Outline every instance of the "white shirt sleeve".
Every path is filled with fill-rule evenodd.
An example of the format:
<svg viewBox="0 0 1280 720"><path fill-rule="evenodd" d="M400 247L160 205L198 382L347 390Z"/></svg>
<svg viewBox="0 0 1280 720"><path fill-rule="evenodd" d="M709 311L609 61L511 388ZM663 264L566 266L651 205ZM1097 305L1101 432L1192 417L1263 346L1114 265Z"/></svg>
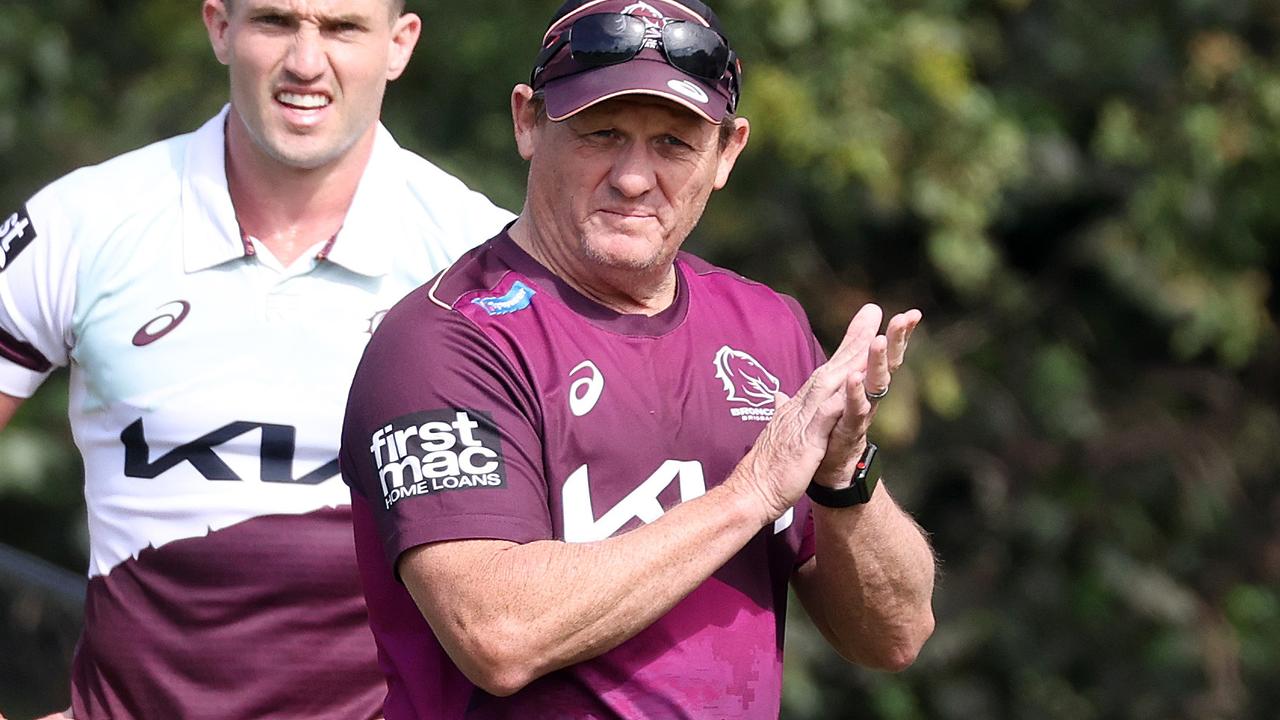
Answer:
<svg viewBox="0 0 1280 720"><path fill-rule="evenodd" d="M516 217L513 213L496 205L485 195L469 188L460 180L419 156L405 153L412 165L412 175L415 179L410 188L439 231L439 241L445 254L445 264L452 263L469 250L495 236Z"/></svg>
<svg viewBox="0 0 1280 720"><path fill-rule="evenodd" d="M73 337L72 326L75 301L77 259L66 220L68 203L60 197L59 186L66 183L56 183L39 193L21 208L0 218L0 392L19 397L29 397L55 367L67 365Z"/></svg>

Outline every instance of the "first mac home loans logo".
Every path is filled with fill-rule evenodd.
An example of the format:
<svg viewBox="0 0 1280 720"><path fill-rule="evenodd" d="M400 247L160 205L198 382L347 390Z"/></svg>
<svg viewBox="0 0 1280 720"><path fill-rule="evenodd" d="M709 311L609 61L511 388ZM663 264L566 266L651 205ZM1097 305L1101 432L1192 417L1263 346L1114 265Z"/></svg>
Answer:
<svg viewBox="0 0 1280 720"><path fill-rule="evenodd" d="M380 481L385 506L388 510L405 498L453 490L481 487L503 487L505 483L505 467L497 430L489 413L472 410L447 409L421 412L396 418L371 436L370 454Z"/></svg>

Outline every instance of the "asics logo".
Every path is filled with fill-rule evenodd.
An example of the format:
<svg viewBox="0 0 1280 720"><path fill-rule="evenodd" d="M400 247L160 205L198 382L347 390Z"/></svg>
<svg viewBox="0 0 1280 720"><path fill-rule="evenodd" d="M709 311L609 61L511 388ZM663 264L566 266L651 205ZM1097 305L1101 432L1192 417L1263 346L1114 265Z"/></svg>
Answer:
<svg viewBox="0 0 1280 720"><path fill-rule="evenodd" d="M134 346L143 347L160 339L175 329L188 316L191 306L187 301L177 300L158 307L161 314L150 320L137 331L131 341Z"/></svg>
<svg viewBox="0 0 1280 720"><path fill-rule="evenodd" d="M591 411L596 405L601 395L604 385L604 379L598 367L591 360L586 360L575 367L570 374L570 378L582 371L586 371L587 375L576 378L572 383L569 392L569 404L571 411L575 417L582 417Z"/></svg>
<svg viewBox="0 0 1280 720"><path fill-rule="evenodd" d="M667 82L668 87L673 90L700 103L705 103L709 102L709 96L699 87L690 81L673 79Z"/></svg>

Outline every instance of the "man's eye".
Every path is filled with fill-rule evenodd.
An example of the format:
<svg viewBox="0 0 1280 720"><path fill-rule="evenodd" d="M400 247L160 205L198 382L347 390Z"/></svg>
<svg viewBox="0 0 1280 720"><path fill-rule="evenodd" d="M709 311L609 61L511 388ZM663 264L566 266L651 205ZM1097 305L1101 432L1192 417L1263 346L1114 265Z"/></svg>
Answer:
<svg viewBox="0 0 1280 720"><path fill-rule="evenodd" d="M363 30L363 27L357 23L353 22L340 22L332 25L328 28L330 31L338 34L351 34L359 32Z"/></svg>
<svg viewBox="0 0 1280 720"><path fill-rule="evenodd" d="M671 147L684 148L688 148L692 146L685 142L678 137L671 135L665 135L662 139L663 144Z"/></svg>
<svg viewBox="0 0 1280 720"><path fill-rule="evenodd" d="M289 23L288 19L281 15L269 14L260 16L254 19L256 23L268 26L277 27L287 27Z"/></svg>

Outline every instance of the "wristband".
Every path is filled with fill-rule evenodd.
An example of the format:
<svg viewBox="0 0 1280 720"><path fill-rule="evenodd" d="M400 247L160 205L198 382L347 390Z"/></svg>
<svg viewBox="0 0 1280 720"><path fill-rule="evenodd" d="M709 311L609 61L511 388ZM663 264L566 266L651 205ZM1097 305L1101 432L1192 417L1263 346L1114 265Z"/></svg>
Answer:
<svg viewBox="0 0 1280 720"><path fill-rule="evenodd" d="M845 488L835 489L811 481L806 491L809 498L816 504L832 508L842 508L869 502L879 479L869 473L879 447L868 441L863 454L856 465L851 484Z"/></svg>

